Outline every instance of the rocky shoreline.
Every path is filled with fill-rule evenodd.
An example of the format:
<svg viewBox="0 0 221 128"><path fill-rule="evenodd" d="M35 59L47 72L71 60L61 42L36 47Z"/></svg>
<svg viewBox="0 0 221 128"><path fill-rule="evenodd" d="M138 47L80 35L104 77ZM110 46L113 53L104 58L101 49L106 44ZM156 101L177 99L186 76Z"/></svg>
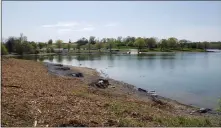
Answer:
<svg viewBox="0 0 221 128"><path fill-rule="evenodd" d="M61 76L76 77L81 77L83 80L84 81L86 80L88 85L89 84L99 82L100 79L104 79L108 80L111 84L109 85L117 85L119 89L118 91L121 93L126 94L133 95L133 97L138 97L136 98L141 99L144 101L152 100L159 104L164 105L162 104L170 103L179 105L187 107L189 109L191 109L191 111L189 110L188 109L187 114L196 114L203 113L212 114L221 115L221 113L218 112L214 110L207 108L199 108L195 106L184 104L172 99L161 96L157 94L156 93L154 90L149 91L141 88L138 88L134 85L129 84L122 81L118 81L110 78L106 78L102 76L106 75L101 72L96 71L96 69L89 68L83 67L79 67L63 65L59 64L49 63L44 62L49 72L55 75ZM83 75L88 70L93 72L98 75L94 76L96 77L90 76L90 78L84 78ZM55 70L54 68L51 67L62 67L65 69L59 69ZM72 75L75 74L80 74L78 73L82 74L80 76ZM81 70L84 69L84 73L81 73ZM111 86L111 88L115 88L115 86Z"/></svg>

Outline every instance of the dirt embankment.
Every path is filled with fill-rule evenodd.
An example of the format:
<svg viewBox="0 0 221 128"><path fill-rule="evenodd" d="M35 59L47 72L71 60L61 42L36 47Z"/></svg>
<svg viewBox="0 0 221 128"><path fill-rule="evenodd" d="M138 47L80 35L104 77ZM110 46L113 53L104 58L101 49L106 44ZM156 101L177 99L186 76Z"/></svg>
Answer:
<svg viewBox="0 0 221 128"><path fill-rule="evenodd" d="M111 85L105 89L101 89L88 86L89 83L99 78L99 74L95 70L86 68L73 67L72 70L83 73L84 77L80 78L66 77L60 77L49 73L46 67L43 63L26 60L10 59L2 59L2 122L1 126L21 126L19 127L32 126L42 127L51 126L221 126L221 117L217 115L203 114L190 114L190 112L196 109L178 103L173 101L162 100L163 104L157 103L144 95L146 94L138 93L133 89L134 87L127 84L110 79L109 81Z"/></svg>

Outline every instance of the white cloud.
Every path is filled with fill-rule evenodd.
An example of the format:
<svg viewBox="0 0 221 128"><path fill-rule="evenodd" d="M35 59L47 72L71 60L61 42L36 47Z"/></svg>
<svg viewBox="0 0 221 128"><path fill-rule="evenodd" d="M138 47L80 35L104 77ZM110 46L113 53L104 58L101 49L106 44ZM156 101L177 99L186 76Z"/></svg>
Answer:
<svg viewBox="0 0 221 128"><path fill-rule="evenodd" d="M78 31L82 31L80 32L87 31L92 31L96 28L92 27L83 27L85 28L75 29L58 29L57 33L58 32L59 34L70 33L68 32Z"/></svg>
<svg viewBox="0 0 221 128"><path fill-rule="evenodd" d="M83 28L78 30L79 31L92 31L96 28L92 27L87 27Z"/></svg>
<svg viewBox="0 0 221 128"><path fill-rule="evenodd" d="M118 25L118 23L109 23L104 26L106 27L113 27Z"/></svg>
<svg viewBox="0 0 221 128"><path fill-rule="evenodd" d="M46 25L42 25L42 27L50 28L53 27L71 27L79 25L79 23L75 22L59 22L56 24Z"/></svg>

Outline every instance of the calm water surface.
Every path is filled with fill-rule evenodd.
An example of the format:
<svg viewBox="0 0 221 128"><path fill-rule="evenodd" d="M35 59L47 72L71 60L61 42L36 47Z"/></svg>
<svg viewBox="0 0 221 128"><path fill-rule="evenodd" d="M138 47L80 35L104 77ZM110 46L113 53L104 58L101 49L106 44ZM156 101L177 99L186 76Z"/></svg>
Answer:
<svg viewBox="0 0 221 128"><path fill-rule="evenodd" d="M196 105L194 106L203 107L216 108L218 98L221 98L221 53L174 53L176 54L146 55L83 55L61 56L27 56L22 58L27 59L33 59L39 61L58 63L69 65L86 67L95 68L99 71L106 73L110 77L114 79L123 81L137 86L149 90L154 90L160 95L170 98L174 99L182 103Z"/></svg>

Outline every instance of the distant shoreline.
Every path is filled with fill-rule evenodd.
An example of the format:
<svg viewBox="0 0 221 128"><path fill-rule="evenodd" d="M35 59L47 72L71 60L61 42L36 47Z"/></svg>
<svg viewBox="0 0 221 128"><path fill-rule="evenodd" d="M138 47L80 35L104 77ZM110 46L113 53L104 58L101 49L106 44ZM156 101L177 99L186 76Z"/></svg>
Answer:
<svg viewBox="0 0 221 128"><path fill-rule="evenodd" d="M91 53L87 52L78 52L62 53L48 53L32 54L22 54L24 55L15 54L1 55L6 57L21 56L36 55L40 55L38 56L45 55L74 55L85 54L89 54L87 55L92 54L114 54L112 55L117 54L121 54L126 55L124 54L131 55L126 52L120 51L118 52L112 52L114 53L106 52L89 52ZM205 53L216 52L220 52L218 51L202 51L204 52L200 51L178 51L166 52L153 51L149 52L142 52L139 54L165 54L174 53L172 54L179 53ZM138 54L134 54L132 55L136 55Z"/></svg>

